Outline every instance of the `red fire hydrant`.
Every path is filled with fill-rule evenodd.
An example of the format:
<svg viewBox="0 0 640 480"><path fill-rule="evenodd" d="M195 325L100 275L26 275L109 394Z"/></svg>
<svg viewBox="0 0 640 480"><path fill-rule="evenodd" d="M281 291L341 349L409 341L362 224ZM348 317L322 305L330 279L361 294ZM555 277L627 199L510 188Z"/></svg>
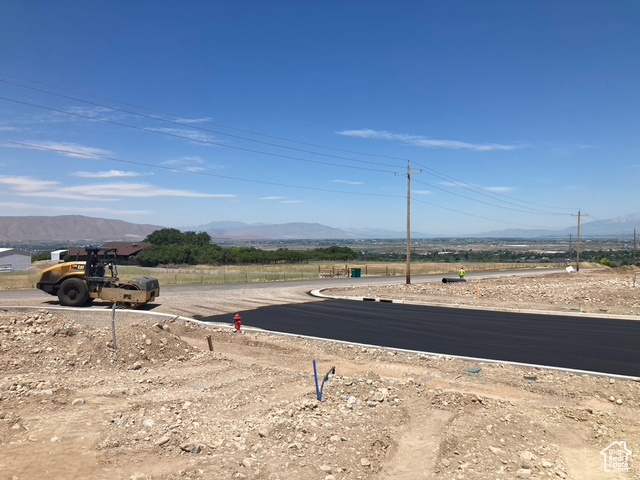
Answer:
<svg viewBox="0 0 640 480"><path fill-rule="evenodd" d="M234 317L234 321L235 331L237 333L241 333L242 319L240 315L238 314L237 313Z"/></svg>

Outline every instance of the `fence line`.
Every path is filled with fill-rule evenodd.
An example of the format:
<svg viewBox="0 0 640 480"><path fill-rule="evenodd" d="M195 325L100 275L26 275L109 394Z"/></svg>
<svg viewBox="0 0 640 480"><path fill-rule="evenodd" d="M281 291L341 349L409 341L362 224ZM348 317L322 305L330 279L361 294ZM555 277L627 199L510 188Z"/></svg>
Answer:
<svg viewBox="0 0 640 480"><path fill-rule="evenodd" d="M360 269L361 277L405 277L407 264L393 263L324 264L310 263L289 265L203 266L168 268L169 267L150 268L120 265L118 269L121 281L126 282L133 278L147 276L157 278L161 285L211 285L257 283L304 280L323 278L353 278L353 269ZM459 263L455 264L423 263L412 263L411 270L412 276L435 275L457 275L459 269L463 264L467 273L506 270L541 268L565 268L562 263ZM39 272L32 270L26 272L7 272L3 278L3 287L8 289L35 288L39 277ZM358 281L357 276L353 281Z"/></svg>

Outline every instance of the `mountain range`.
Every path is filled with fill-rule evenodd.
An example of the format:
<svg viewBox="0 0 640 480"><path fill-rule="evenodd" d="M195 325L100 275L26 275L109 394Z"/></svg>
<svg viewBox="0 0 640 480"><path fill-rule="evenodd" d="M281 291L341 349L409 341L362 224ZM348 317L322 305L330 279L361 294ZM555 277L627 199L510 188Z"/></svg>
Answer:
<svg viewBox="0 0 640 480"><path fill-rule="evenodd" d="M612 219L588 221L584 221L589 217L582 217L581 235L587 237L632 237L634 234L634 230L640 230L640 213L630 215L617 217ZM511 229L487 232L472 236L479 237L504 237L519 238L548 237L577 236L578 228L578 219L576 218L573 226L555 230L545 229Z"/></svg>
<svg viewBox="0 0 640 480"><path fill-rule="evenodd" d="M77 215L61 216L0 216L0 246L24 243L47 243L96 244L109 241L140 241L154 231L165 227L156 225L128 223L124 221L89 217ZM182 231L208 232L214 241L253 240L299 240L384 239L406 238L406 232L381 229L340 229L316 223L299 222L280 224L248 224L237 221L214 221L206 224L181 228ZM611 219L582 222L581 233L584 237L632 237L636 229L640 228L640 213ZM577 218L576 225L556 230L515 229L490 231L478 234L458 235L456 237L502 238L567 237L571 235L577 236ZM441 237L426 233L413 231L411 236L415 239Z"/></svg>
<svg viewBox="0 0 640 480"><path fill-rule="evenodd" d="M49 243L94 244L109 241L126 241L131 242L140 241L154 231L164 227L151 225L143 225L117 220L88 217L79 215L65 215L63 216L6 216L0 217L0 245L31 242L32 243Z"/></svg>

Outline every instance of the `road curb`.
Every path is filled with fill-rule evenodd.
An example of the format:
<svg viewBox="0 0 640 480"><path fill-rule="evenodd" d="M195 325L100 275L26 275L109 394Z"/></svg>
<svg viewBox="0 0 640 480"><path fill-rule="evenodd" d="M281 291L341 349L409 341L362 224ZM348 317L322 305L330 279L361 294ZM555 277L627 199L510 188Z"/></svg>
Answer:
<svg viewBox="0 0 640 480"><path fill-rule="evenodd" d="M612 314L604 313L590 313L578 311L558 311L542 310L512 309L481 306L450 304L445 304L402 300L373 297L345 296L325 294L323 291L335 287L327 287L320 289L313 290L308 293L315 297L330 299L334 299L356 301L369 301L381 303L395 303L420 306L459 309L514 313L541 315L551 315L575 317L585 318L608 319L613 319L631 321L640 321L640 317L633 315Z"/></svg>

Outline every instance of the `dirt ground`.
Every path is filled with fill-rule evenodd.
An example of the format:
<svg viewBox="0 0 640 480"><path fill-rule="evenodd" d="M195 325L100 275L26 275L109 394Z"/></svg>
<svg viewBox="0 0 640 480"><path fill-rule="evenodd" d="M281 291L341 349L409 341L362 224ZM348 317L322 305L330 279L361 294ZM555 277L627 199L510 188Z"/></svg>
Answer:
<svg viewBox="0 0 640 480"><path fill-rule="evenodd" d="M173 317L118 314L117 353L113 344L110 316L92 309L77 313L44 306L29 311L0 307L0 480L75 479L174 480L224 478L255 479L568 479L640 479L640 381L494 363L464 361L444 356L400 353L389 350L275 335L248 329L242 334L233 333L232 324L207 326ZM486 279L475 279L472 273L466 283L365 286L324 292L335 296L370 297L439 304L503 309L577 311L640 317L640 293L633 284L637 269ZM318 402L311 361L316 360L322 376L335 367ZM627 472L605 472L614 468L611 448L628 461ZM237 295L228 311L238 308ZM214 351L209 351L207 336L211 337Z"/></svg>

